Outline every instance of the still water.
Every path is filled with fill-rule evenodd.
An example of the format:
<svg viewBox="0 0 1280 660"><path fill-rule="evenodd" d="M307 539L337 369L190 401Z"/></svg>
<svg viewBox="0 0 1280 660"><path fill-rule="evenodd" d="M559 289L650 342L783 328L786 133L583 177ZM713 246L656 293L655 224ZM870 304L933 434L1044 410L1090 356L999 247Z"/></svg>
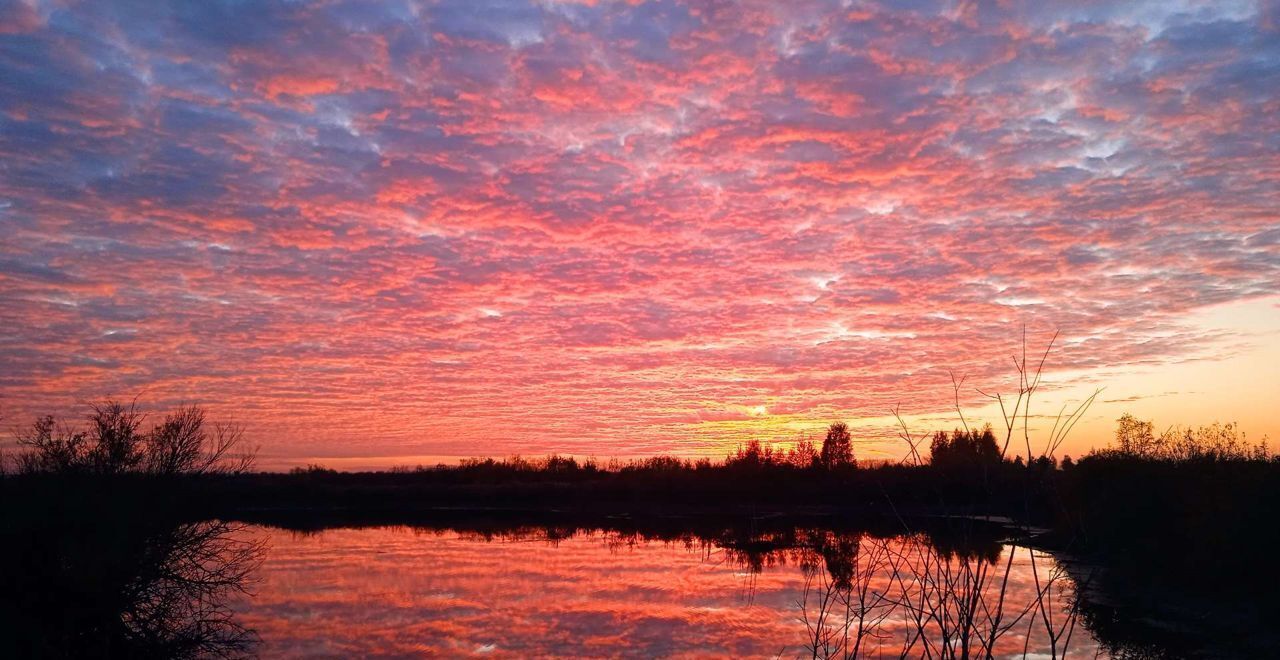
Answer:
<svg viewBox="0 0 1280 660"><path fill-rule="evenodd" d="M995 541L977 547L941 548L924 536L889 536L801 529L747 536L678 534L655 536L614 531L531 528L481 532L401 527L336 528L303 532L263 526L237 528L236 535L262 544L262 559L248 585L250 596L237 598L231 607L240 623L258 635L255 652L265 657L713 657L904 657L984 655L989 647L996 657L1105 657L1074 609L1074 577L1046 553Z"/></svg>

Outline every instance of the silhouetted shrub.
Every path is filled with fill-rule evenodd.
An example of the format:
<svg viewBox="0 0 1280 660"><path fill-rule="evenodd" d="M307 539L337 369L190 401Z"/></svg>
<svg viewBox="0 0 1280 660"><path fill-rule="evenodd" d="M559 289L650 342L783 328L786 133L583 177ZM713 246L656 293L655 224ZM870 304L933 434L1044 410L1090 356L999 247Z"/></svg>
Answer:
<svg viewBox="0 0 1280 660"><path fill-rule="evenodd" d="M317 476L338 475L337 471L333 469L327 468L322 465L312 463L305 466L300 466L292 468L289 472L290 475L299 476Z"/></svg>
<svg viewBox="0 0 1280 660"><path fill-rule="evenodd" d="M1127 413L1117 419L1116 447L1093 451L1092 456L1112 456L1174 462L1203 461L1267 461L1273 459L1265 438L1257 444L1250 443L1244 433L1233 423L1183 428L1173 427L1156 436L1153 431L1153 423L1148 420L1140 420Z"/></svg>
<svg viewBox="0 0 1280 660"><path fill-rule="evenodd" d="M237 453L232 451L242 446L243 431L239 426L227 424L206 425L204 410L194 406L182 407L166 415L161 422L147 432L140 431L146 416L135 406L108 400L91 406L85 428L74 428L49 416L38 419L28 431L19 435L18 444L25 449L16 458L20 473L45 473L111 475L133 473L156 475L244 473L252 466L252 452Z"/></svg>

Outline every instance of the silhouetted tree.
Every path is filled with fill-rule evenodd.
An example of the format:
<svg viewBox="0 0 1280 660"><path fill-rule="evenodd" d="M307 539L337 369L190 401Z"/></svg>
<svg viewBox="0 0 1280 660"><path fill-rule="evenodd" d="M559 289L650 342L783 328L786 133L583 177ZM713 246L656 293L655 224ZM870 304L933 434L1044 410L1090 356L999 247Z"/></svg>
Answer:
<svg viewBox="0 0 1280 660"><path fill-rule="evenodd" d="M956 429L949 435L941 431L935 433L930 448L932 465L943 467L975 467L998 464L1003 460L992 427L988 425L980 431L974 429L966 430Z"/></svg>
<svg viewBox="0 0 1280 660"><path fill-rule="evenodd" d="M847 424L840 422L830 424L820 452L819 459L822 466L828 469L832 469L855 464L851 444L851 435Z"/></svg>
<svg viewBox="0 0 1280 660"><path fill-rule="evenodd" d="M803 469L810 468L819 464L820 458L818 450L810 440L806 439L801 439L788 455L788 462L794 467Z"/></svg>
<svg viewBox="0 0 1280 660"><path fill-rule="evenodd" d="M763 448L760 441L753 439L744 446L739 446L734 454L726 460L726 464L735 465L757 467L769 462L766 458L766 453L768 459L772 459L772 452Z"/></svg>

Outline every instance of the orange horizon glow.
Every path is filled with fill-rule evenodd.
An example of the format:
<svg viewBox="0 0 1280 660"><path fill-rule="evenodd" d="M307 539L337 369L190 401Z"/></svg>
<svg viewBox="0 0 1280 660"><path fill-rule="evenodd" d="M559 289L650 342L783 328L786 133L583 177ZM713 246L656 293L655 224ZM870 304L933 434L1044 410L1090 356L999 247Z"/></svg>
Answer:
<svg viewBox="0 0 1280 660"><path fill-rule="evenodd" d="M1032 413L1040 434L1058 412L1105 388L1058 453L1079 456L1110 441L1116 418L1126 411L1165 427L1237 422L1252 440L1280 438L1280 22L1268 3L880 3L510 2L479 11L470 2L267 3L250 10L213 1L146 10L112 1L14 4L0 11L0 425L8 449L15 430L45 413L75 418L86 400L135 397L151 412L191 402L245 426L265 470L314 463L350 470L457 461L459 457L563 454L609 460L660 454L719 458L750 439L787 445L841 420L853 427L859 459L899 459L894 408L917 433L958 427L951 376L965 378L959 401L969 423L1000 422L984 392L1016 392L1015 355L1038 356L1058 332Z"/></svg>

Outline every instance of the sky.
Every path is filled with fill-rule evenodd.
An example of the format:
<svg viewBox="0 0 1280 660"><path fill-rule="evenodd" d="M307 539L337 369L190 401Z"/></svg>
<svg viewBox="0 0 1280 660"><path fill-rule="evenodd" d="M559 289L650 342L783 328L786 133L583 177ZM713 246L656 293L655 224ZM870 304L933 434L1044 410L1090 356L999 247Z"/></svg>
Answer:
<svg viewBox="0 0 1280 660"><path fill-rule="evenodd" d="M861 457L899 458L892 409L916 432L955 426L957 400L972 423L997 419L985 393L1016 391L1015 355L1035 363L1056 332L1034 418L1041 439L1058 411L1104 388L1062 449L1075 455L1109 442L1116 417L1126 411L1170 425L1237 421L1255 439L1280 434L1280 3L1219 1L1091 2L319 2L3 1L0 14L0 426L15 430L45 412L74 419L88 400L130 398L157 412L186 401L244 425L266 468L311 462L357 467L553 452L607 458L663 453L718 456L747 439L789 443L841 419L853 426Z"/></svg>

